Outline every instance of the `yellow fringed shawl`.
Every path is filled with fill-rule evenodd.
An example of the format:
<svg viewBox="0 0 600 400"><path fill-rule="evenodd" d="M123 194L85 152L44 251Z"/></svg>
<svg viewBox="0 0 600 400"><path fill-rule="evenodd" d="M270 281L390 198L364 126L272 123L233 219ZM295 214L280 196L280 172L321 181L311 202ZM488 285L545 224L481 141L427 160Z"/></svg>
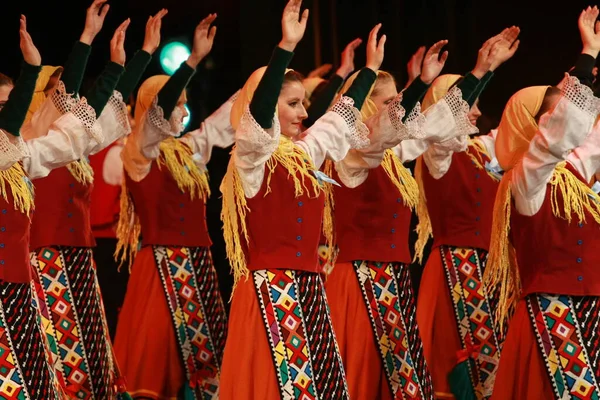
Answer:
<svg viewBox="0 0 600 400"><path fill-rule="evenodd" d="M81 159L71 163L67 165L67 168L73 177L80 183L84 185L91 185L94 180L94 172L87 159Z"/></svg>
<svg viewBox="0 0 600 400"><path fill-rule="evenodd" d="M0 195L7 203L9 190L12 195L15 210L17 210L28 215L30 214L34 207L34 195L33 186L27 176L20 163L16 163L6 170L0 170Z"/></svg>
<svg viewBox="0 0 600 400"><path fill-rule="evenodd" d="M156 162L160 171L165 165L176 182L180 190L190 194L191 199L200 198L206 201L210 193L207 171L201 171L195 163L191 149L184 143L174 138L170 138L163 141L160 145L160 156ZM115 258L120 261L120 266L128 258L130 268L139 246L139 239L141 231L140 221L136 213L132 199L124 181L122 187L120 201L120 213L117 231L118 244L115 253Z"/></svg>
<svg viewBox="0 0 600 400"><path fill-rule="evenodd" d="M510 188L512 177L512 170L504 174L497 193L494 211L492 230L493 234L486 269L484 275L484 282L490 293L498 291L499 301L496 317L502 328L512 314L520 297L521 285L516 257L509 239L512 195ZM550 181L550 196L553 215L571 222L575 215L579 222L586 222L586 212L592 216L596 223L600 224L600 197L566 168L566 161L558 164ZM562 197L564 202L559 202L558 197L559 193Z"/></svg>
<svg viewBox="0 0 600 400"><path fill-rule="evenodd" d="M234 290L241 278L246 278L249 273L243 248L249 244L248 232L246 224L246 215L250 211L239 174L232 158L228 166L227 172L222 182L223 202L221 217L226 245L227 256L230 262L234 278ZM265 178L266 190L264 196L268 195L272 189L270 185L271 177L276 168L280 166L286 169L289 177L293 180L295 197L306 195L312 198L318 197L322 192L325 196L325 212L322 229L328 246L332 249L333 241L333 223L331 197L331 186L328 182L321 185L313 173L315 169L305 152L288 138L281 136L279 145L266 164L268 172Z"/></svg>

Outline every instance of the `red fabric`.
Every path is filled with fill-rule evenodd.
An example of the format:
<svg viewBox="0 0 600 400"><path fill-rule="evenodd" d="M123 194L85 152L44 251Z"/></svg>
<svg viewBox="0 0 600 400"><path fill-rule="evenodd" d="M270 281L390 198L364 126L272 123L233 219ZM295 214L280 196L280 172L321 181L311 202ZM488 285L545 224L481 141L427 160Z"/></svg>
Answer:
<svg viewBox="0 0 600 400"><path fill-rule="evenodd" d="M503 346L502 354L495 382L492 400L546 400L555 398L551 383L548 377L545 363L538 346L536 336L531 323L526 301L521 301L517 307L516 311L510 322L508 334Z"/></svg>
<svg viewBox="0 0 600 400"><path fill-rule="evenodd" d="M33 181L36 193L36 207L32 215L30 250L34 250L42 247L53 246L94 247L95 243L90 224L90 204L92 185L82 184L75 179L66 166L54 170L46 177Z"/></svg>
<svg viewBox="0 0 600 400"><path fill-rule="evenodd" d="M186 378L169 309L155 261L152 247L144 247L136 256L127 288L128 292L119 317L114 346L115 353L122 375L126 378L128 392L134 396L146 396L147 398L159 400L176 399L179 391L185 382Z"/></svg>
<svg viewBox="0 0 600 400"><path fill-rule="evenodd" d="M251 199L247 199L247 203L250 210L245 218L249 237L249 243L246 249L248 270L279 269L285 264L286 269L319 272L318 251L324 207L324 194L320 194L317 198L311 198L305 194L297 198L295 197L293 180L285 168L278 165L271 176L270 183L271 190L267 195L267 169L262 187L258 194Z"/></svg>
<svg viewBox="0 0 600 400"><path fill-rule="evenodd" d="M143 245L169 245L187 247L210 247L211 243L207 227L205 213L206 209L204 201L196 196L192 201L190 194L181 190L165 165L161 171L155 161L148 176L140 182L135 182L126 175L126 183L141 223Z"/></svg>
<svg viewBox="0 0 600 400"><path fill-rule="evenodd" d="M7 195L7 201L0 195L0 280L15 283L29 283L31 280L31 274L29 252L30 221L27 215L14 208L14 199L9 189Z"/></svg>
<svg viewBox="0 0 600 400"><path fill-rule="evenodd" d="M399 191L389 178L382 166L369 171L366 181L356 188L335 187L335 212L336 242L339 248L339 254L337 258L338 262L348 262L356 260L373 260L385 262L400 262L410 264L411 260L409 245L409 235L412 212L404 203Z"/></svg>
<svg viewBox="0 0 600 400"><path fill-rule="evenodd" d="M457 352L461 351L462 347L456 324L453 305L449 291L439 247L435 247L430 254L423 272L417 304L417 321L423 344L424 355L432 377L435 393L437 399L454 399L449 386L448 376L458 362Z"/></svg>
<svg viewBox="0 0 600 400"><path fill-rule="evenodd" d="M231 304L228 332L221 369L219 396L220 400L281 400L274 364L259 302L255 291L253 279L251 275L248 279L242 279L236 287Z"/></svg>
<svg viewBox="0 0 600 400"><path fill-rule="evenodd" d="M478 169L466 152L453 154L451 166L447 173L440 179L434 179L430 174L424 162L422 178L427 200L427 207L431 221L434 240L433 246L448 245L460 247L471 247L489 250L493 213L493 209L498 183L489 176L485 170ZM476 151L474 147L469 147L470 152ZM483 162L490 160L482 155Z"/></svg>
<svg viewBox="0 0 600 400"><path fill-rule="evenodd" d="M91 205L90 209L91 219L91 225L93 233L96 238L116 238L116 227L119 217L121 187L107 184L104 180L103 175L103 167L107 152L116 144L113 144L97 154L90 156L89 161L94 173L94 187L91 194Z"/></svg>
<svg viewBox="0 0 600 400"><path fill-rule="evenodd" d="M586 211L586 223L580 224L575 215L572 222L554 216L552 211L550 185L549 183L542 208L532 217L520 215L513 206L511 217L511 239L516 251L523 292L523 296L532 293L557 293L576 296L600 296L600 251L600 227ZM568 167L582 182L586 182L569 163ZM563 200L561 193L557 191L558 206L562 208Z"/></svg>
<svg viewBox="0 0 600 400"><path fill-rule="evenodd" d="M337 263L332 272L328 277L325 285L332 323L345 369L350 399L359 399L386 400L394 398L388 384L369 316L358 280L353 266L349 263Z"/></svg>

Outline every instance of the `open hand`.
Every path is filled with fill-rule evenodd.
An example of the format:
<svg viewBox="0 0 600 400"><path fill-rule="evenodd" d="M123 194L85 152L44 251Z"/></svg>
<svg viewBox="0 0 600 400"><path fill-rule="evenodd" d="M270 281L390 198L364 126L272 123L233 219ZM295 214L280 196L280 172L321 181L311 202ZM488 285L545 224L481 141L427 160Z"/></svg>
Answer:
<svg viewBox="0 0 600 400"><path fill-rule="evenodd" d="M193 68L196 68L197 66L210 52L214 43L217 27L215 26L210 27L217 17L217 13L214 14L210 14L199 23L195 29L193 43L193 49L191 54L187 61L188 65Z"/></svg>
<svg viewBox="0 0 600 400"><path fill-rule="evenodd" d="M597 6L593 6L583 10L579 17L578 24L583 45L583 53L589 54L596 58L600 50L600 21L597 21L599 13Z"/></svg>
<svg viewBox="0 0 600 400"><path fill-rule="evenodd" d="M155 16L150 16L146 24L144 42L142 48L145 51L150 54L153 54L160 45L161 35L162 18L169 12L165 9L161 9Z"/></svg>
<svg viewBox="0 0 600 400"><path fill-rule="evenodd" d="M366 67L371 69L375 71L379 70L382 64L384 57L384 48L386 40L386 35L382 35L382 36L379 40L377 39L378 33L382 25L383 24L379 23L370 32L368 41L367 46L367 56Z"/></svg>
<svg viewBox="0 0 600 400"><path fill-rule="evenodd" d="M355 70L354 60L356 48L362 43L362 39L358 38L355 39L347 45L342 53L341 58L341 65L335 73L345 79Z"/></svg>
<svg viewBox="0 0 600 400"><path fill-rule="evenodd" d="M126 60L126 55L124 47L124 43L127 29L130 23L130 19L128 18L116 29L112 39L110 43L110 51L111 61L120 65L124 67Z"/></svg>
<svg viewBox="0 0 600 400"><path fill-rule="evenodd" d="M106 16L110 7L106 2L109 0L95 0L87 10L84 30L81 36L80 41L86 44L90 45L102 28Z"/></svg>
<svg viewBox="0 0 600 400"><path fill-rule="evenodd" d="M293 51L304 35L306 28L309 13L308 9L305 9L300 18L300 14L302 0L289 0L283 12L282 21L282 40L279 45L282 49L289 51Z"/></svg>
<svg viewBox="0 0 600 400"><path fill-rule="evenodd" d="M441 40L436 43L428 50L423 59L423 62L421 76L421 80L425 83L429 85L433 82L434 79L438 77L442 70L448 57L448 51L441 52L443 48L448 42L448 40Z"/></svg>
<svg viewBox="0 0 600 400"><path fill-rule="evenodd" d="M30 35L27 30L26 17L23 15L21 15L20 20L20 46L23 57L25 62L30 65L35 66L41 66L41 56Z"/></svg>

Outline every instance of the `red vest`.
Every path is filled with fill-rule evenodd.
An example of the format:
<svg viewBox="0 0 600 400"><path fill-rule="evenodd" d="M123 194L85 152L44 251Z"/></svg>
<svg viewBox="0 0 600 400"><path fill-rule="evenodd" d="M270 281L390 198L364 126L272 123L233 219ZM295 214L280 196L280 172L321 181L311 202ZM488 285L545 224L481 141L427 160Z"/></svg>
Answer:
<svg viewBox="0 0 600 400"><path fill-rule="evenodd" d="M75 179L66 166L54 170L46 177L34 180L36 195L36 207L32 215L32 223L30 247L31 251L47 246L95 247L95 243L90 224L90 204L92 185L82 184Z"/></svg>
<svg viewBox="0 0 600 400"><path fill-rule="evenodd" d="M103 167L106 154L114 145L114 144L97 154L90 156L90 164L94 171L94 186L91 195L91 203L90 207L91 221L91 226L93 234L96 238L116 238L116 226L118 222L120 209L120 197L121 187L107 184L103 178Z"/></svg>
<svg viewBox="0 0 600 400"><path fill-rule="evenodd" d="M453 155L451 166L446 174L440 179L434 179L430 174L424 162L422 178L427 200L427 208L431 221L434 240L433 247L443 245L478 248L489 251L493 213L493 209L498 183L489 176L485 170L478 169L466 152L460 152ZM482 155L483 161L490 161L488 157ZM476 151L475 147L470 147L469 151Z"/></svg>
<svg viewBox="0 0 600 400"><path fill-rule="evenodd" d="M297 198L295 197L293 180L288 175L288 171L278 164L271 177L270 183L271 191L266 196L268 169L265 165L265 177L260 191L251 199L247 199L247 203L250 210L246 216L246 224L249 236L249 244L245 250L247 257L247 266L249 270L273 269L280 269L301 270L313 272L320 272L318 260L318 250L324 206L324 194L322 193L316 198L310 198L305 194Z"/></svg>
<svg viewBox="0 0 600 400"><path fill-rule="evenodd" d="M577 296L600 296L600 227L590 214L586 213L586 223L579 223L575 215L570 225L566 220L554 216L551 205L550 184L548 184L543 207L533 216L524 216L519 214L513 206L511 214L511 239L516 251L523 291L523 296L532 293L540 293L561 294ZM584 182L583 178L567 162L567 167L579 179ZM558 204L562 204L563 198L557 190Z"/></svg>
<svg viewBox="0 0 600 400"><path fill-rule="evenodd" d="M2 196L0 196L0 281L19 283L29 283L31 279L29 248L30 221L27 215L15 209L13 196L9 188L6 202Z"/></svg>
<svg viewBox="0 0 600 400"><path fill-rule="evenodd" d="M166 166L159 170L157 162L153 162L150 173L140 182L135 182L126 175L126 183L134 204L136 213L140 219L142 235L142 242L144 246L153 245L191 247L207 247L211 245L206 222L206 209L205 202L200 198L196 197L192 200L190 194L179 189L177 183Z"/></svg>
<svg viewBox="0 0 600 400"><path fill-rule="evenodd" d="M356 260L367 260L374 261L411 263L411 256L409 246L409 235L412 211L404 203L398 190L382 167L380 166L369 171L367 179L359 186L353 189L345 187L335 187L335 214L336 242L339 248L337 262L350 262Z"/></svg>

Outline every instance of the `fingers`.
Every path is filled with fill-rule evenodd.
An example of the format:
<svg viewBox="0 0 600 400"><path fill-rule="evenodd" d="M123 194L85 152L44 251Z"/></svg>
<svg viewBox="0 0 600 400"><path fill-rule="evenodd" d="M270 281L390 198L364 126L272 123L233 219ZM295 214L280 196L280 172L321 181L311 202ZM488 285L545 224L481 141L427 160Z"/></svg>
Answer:
<svg viewBox="0 0 600 400"><path fill-rule="evenodd" d="M309 15L309 10L307 9L305 9L301 16L300 25L305 28L306 26Z"/></svg>
<svg viewBox="0 0 600 400"><path fill-rule="evenodd" d="M217 15L215 12L214 14L210 14L206 17L198 24L197 29L208 29L208 27L216 19Z"/></svg>
<svg viewBox="0 0 600 400"><path fill-rule="evenodd" d="M429 51L427 52L427 56L430 56L434 54L439 54L444 46L448 43L448 40L440 40L430 47Z"/></svg>
<svg viewBox="0 0 600 400"><path fill-rule="evenodd" d="M105 18L109 10L110 6L109 4L105 4L107 5L103 5L101 10L100 12L100 16L103 20Z"/></svg>
<svg viewBox="0 0 600 400"><path fill-rule="evenodd" d="M369 40L368 38L370 44L376 46L378 33L382 25L383 24L379 23L370 31L369 38Z"/></svg>
<svg viewBox="0 0 600 400"><path fill-rule="evenodd" d="M362 43L362 39L358 38L352 41L346 46L346 50L350 50L353 51Z"/></svg>
<svg viewBox="0 0 600 400"><path fill-rule="evenodd" d="M441 56L439 60L441 62L439 63L445 64L446 60L447 60L449 53L448 51L444 51Z"/></svg>
<svg viewBox="0 0 600 400"><path fill-rule="evenodd" d="M380 39L377 47L377 51L379 52L383 52L384 50L385 43L387 39L387 37L384 33Z"/></svg>
<svg viewBox="0 0 600 400"><path fill-rule="evenodd" d="M215 26L213 26L210 30L208 36L209 41L212 43L214 41L214 37L215 37L217 31L217 27Z"/></svg>

